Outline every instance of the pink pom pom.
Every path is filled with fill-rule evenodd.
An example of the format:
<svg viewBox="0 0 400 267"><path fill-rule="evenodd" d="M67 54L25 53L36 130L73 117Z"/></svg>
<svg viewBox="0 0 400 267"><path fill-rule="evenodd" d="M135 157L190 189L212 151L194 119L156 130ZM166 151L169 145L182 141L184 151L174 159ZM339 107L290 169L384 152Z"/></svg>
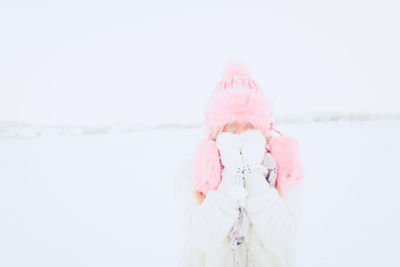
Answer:
<svg viewBox="0 0 400 267"><path fill-rule="evenodd" d="M240 75L249 76L250 74L250 72L247 66L242 63L238 62L232 62L226 66L224 76L231 75Z"/></svg>
<svg viewBox="0 0 400 267"><path fill-rule="evenodd" d="M214 140L204 139L206 140L201 141L196 150L194 166L193 171L193 176L194 190L201 193L205 195L207 194L209 190L215 189L219 186L221 179L221 172L222 166L220 160L219 151Z"/></svg>
<svg viewBox="0 0 400 267"><path fill-rule="evenodd" d="M270 148L272 156L275 158L277 166L277 178L276 185L277 189L281 192L285 192L290 190L300 185L302 181L304 176L304 172L301 160L298 141L291 137L284 135L272 138L269 143Z"/></svg>

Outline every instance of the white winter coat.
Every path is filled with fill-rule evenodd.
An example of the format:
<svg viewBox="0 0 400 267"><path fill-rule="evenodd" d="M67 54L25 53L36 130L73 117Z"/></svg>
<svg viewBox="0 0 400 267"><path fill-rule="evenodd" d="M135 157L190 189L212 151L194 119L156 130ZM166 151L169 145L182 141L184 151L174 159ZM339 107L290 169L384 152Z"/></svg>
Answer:
<svg viewBox="0 0 400 267"><path fill-rule="evenodd" d="M238 217L238 208L234 200L223 191L218 189L209 191L203 202L199 205L194 196L191 175L192 161L190 160L184 168L178 184L179 201L181 205L184 231L187 237L180 259L179 266L214 267L233 266L233 256L229 246L228 233ZM281 196L276 188L272 187L266 182L267 186L260 188L255 195L248 194L246 210L251 223L250 240L249 247L252 254L251 256L254 266L289 267L295 266L295 254L293 242L297 234L302 202L300 186ZM242 243L239 248L240 257L245 257L245 247Z"/></svg>

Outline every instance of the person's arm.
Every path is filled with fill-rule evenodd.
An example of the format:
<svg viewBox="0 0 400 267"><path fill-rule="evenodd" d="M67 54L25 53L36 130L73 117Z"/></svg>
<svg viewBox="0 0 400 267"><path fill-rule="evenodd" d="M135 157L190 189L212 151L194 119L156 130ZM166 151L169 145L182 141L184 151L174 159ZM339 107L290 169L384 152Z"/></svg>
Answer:
<svg viewBox="0 0 400 267"><path fill-rule="evenodd" d="M298 231L299 219L301 212L301 187L293 188L290 192L286 192L284 195L280 195L276 188L270 186L265 180L264 174L260 171L252 170L254 171L246 176L246 186L249 195L246 208L249 218L259 239L267 250L276 252L286 250L296 237Z"/></svg>
<svg viewBox="0 0 400 267"><path fill-rule="evenodd" d="M196 246L204 250L212 250L218 248L228 235L228 233L239 216L239 201L241 201L247 196L247 192L241 182L241 173L243 165L240 153L240 141L237 135L226 133L220 133L217 138L217 146L220 152L221 161L224 166L222 173L222 179L217 189L208 191L207 195L201 204L198 204L192 194L189 202L188 200L189 205L185 212L184 218L185 226L189 236L189 240Z"/></svg>
<svg viewBox="0 0 400 267"><path fill-rule="evenodd" d="M212 250L217 248L221 245L239 215L237 200L234 199L226 193L227 185L219 188L216 190L210 190L201 204L196 203L195 199L193 196L191 202L185 212L184 219L184 224L190 241L197 247L203 250ZM225 176L223 179L227 180Z"/></svg>
<svg viewBox="0 0 400 267"><path fill-rule="evenodd" d="M298 228L298 223L301 211L301 187L292 188L292 190L280 195L277 189L269 184L265 178L265 168L262 164L265 153L266 140L259 131L248 131L242 134L243 146L242 152L245 165L245 186L248 192L248 196L246 208L249 218L259 239L267 250L276 252L286 250L294 239L297 234Z"/></svg>

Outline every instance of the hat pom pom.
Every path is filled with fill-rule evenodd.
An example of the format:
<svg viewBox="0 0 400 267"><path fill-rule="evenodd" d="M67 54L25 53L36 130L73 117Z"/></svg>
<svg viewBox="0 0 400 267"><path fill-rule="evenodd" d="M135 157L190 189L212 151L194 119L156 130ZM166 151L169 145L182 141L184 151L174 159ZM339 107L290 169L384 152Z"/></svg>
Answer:
<svg viewBox="0 0 400 267"><path fill-rule="evenodd" d="M193 170L193 174L194 190L205 195L207 194L209 190L215 189L219 186L221 179L221 171L222 167L220 161L219 151L214 140L206 139L201 141L196 150L194 166Z"/></svg>
<svg viewBox="0 0 400 267"><path fill-rule="evenodd" d="M272 155L276 161L277 167L277 175L276 186L279 192L285 192L297 187L298 187L303 180L304 172L299 148L299 144L297 140L291 137L284 135L272 138L269 144Z"/></svg>
<svg viewBox="0 0 400 267"><path fill-rule="evenodd" d="M226 66L224 76L233 75L239 75L248 76L250 75L250 71L248 67L242 63L238 62L232 62Z"/></svg>

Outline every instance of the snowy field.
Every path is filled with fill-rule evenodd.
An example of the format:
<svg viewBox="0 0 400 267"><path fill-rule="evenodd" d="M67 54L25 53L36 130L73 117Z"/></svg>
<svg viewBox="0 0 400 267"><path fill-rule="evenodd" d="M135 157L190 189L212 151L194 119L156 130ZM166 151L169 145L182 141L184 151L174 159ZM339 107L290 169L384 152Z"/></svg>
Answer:
<svg viewBox="0 0 400 267"><path fill-rule="evenodd" d="M17 139L0 139L0 266L176 266L184 241L181 231L175 200L174 182L184 161L191 158L195 146L203 135L201 128L171 129L146 130L133 133L78 136L53 136ZM279 130L299 139L305 172L303 216L299 235L296 241L297 262L299 267L362 266L400 266L400 262L397 253L400 236L400 193L399 154L400 120L387 121L286 124L277 125Z"/></svg>

